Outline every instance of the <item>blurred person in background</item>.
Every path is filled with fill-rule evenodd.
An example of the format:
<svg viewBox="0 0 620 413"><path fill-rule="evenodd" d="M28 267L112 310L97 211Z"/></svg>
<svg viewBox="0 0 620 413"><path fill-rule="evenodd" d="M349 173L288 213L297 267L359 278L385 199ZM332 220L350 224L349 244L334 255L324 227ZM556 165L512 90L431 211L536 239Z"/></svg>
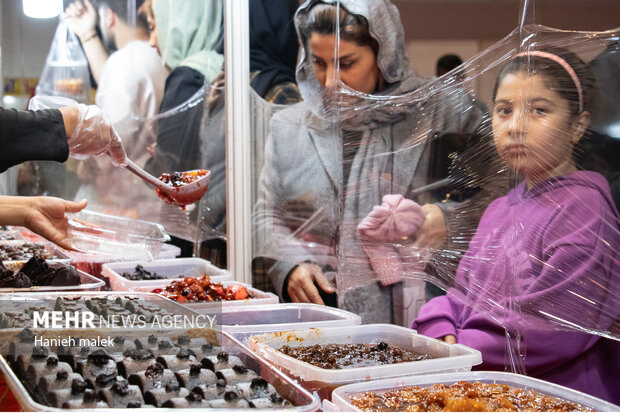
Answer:
<svg viewBox="0 0 620 413"><path fill-rule="evenodd" d="M224 61L223 56L215 50L222 31L223 9L223 0L146 0L140 11L145 14L149 25L151 46L155 48L170 71L165 83L164 95L159 110L157 139L154 154L146 163L146 169L156 177L162 173L195 169L201 167L200 133L200 120L203 112L200 103L204 97L204 84L211 84L220 72ZM193 97L194 102L186 104Z"/></svg>
<svg viewBox="0 0 620 413"><path fill-rule="evenodd" d="M98 85L95 98L97 104L115 126L122 139L129 158L142 167L150 156L147 148L155 143L156 135L150 120L157 112L163 96L164 86L168 72L156 51L150 46L148 24L145 17L136 11L143 5L143 0L136 1L134 10L128 10L128 0L86 0L70 3L63 16L69 27L81 41L94 77ZM84 184L75 198L87 197L91 202L91 208L123 214L123 210L135 208L135 200L147 190L139 191L134 179L128 172L113 168L106 159L94 158L80 164L78 168L78 176Z"/></svg>
<svg viewBox="0 0 620 413"><path fill-rule="evenodd" d="M346 119L338 109L355 108L357 96L344 96L338 107L339 80L359 94L393 97L413 92L427 82L410 70L404 42L404 32L397 8L387 0L341 0L339 9L332 0L308 0L298 9L295 22L302 48L301 61L297 68L297 80L304 101L279 112L271 120L271 135L265 147L265 165L261 174L254 217L255 231L266 235L265 258L270 261L269 276L282 300L324 304L324 295L336 291L323 272L328 268L308 249L310 244L325 242L330 250L338 247L349 257L355 257L356 263L337 264L352 277L375 276L375 281L348 291L339 301L343 308L361 315L364 323L393 321L393 282L384 285L372 271L354 227L386 193L412 188L414 176L426 179L433 167L427 163L449 163L448 159L430 157L431 144L425 142L395 154L398 148L410 145L411 134L420 120L418 111L368 110L350 110ZM437 113L432 124L442 125L442 132L462 134L464 143L481 122L483 114L464 93L454 93L451 105L469 108L457 114ZM424 225L416 235L419 242L437 247L445 242L447 231L444 214L449 214L448 205L429 202L421 207L425 216ZM311 230L312 242L297 236L290 222L308 220L323 211L323 219Z"/></svg>
<svg viewBox="0 0 620 413"><path fill-rule="evenodd" d="M439 77L447 73L453 69L459 66L463 63L461 58L457 55L453 54L448 54L441 56L438 60L436 64L436 76Z"/></svg>
<svg viewBox="0 0 620 413"><path fill-rule="evenodd" d="M250 101L257 106L266 105L255 110L252 126L268 124L269 119L262 119L276 109L273 105L287 105L299 102L301 98L295 77L295 68L299 48L293 18L298 5L297 0L279 0L279 7L273 7L271 0L249 0L250 78L250 86L259 98ZM226 152L225 134L226 130L225 91L225 73L223 69L209 89L202 121L202 144L204 159L203 168L211 170L211 185L205 197L205 204L208 210L202 218L202 224L206 230L215 234L216 238L203 243L201 255L213 262L226 267L226 245L221 235L226 233L226 172L225 168ZM253 286L265 290L272 290L262 265L255 263ZM253 140L256 146L252 156L258 157L264 144L261 127L253 129ZM223 54L223 42L218 47L218 51Z"/></svg>

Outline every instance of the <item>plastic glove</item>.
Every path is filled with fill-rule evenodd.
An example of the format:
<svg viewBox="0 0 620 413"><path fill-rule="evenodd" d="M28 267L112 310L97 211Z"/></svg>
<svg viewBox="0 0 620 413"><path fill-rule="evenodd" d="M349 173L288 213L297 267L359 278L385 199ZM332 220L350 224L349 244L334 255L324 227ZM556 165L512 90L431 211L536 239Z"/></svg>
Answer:
<svg viewBox="0 0 620 413"><path fill-rule="evenodd" d="M109 154L115 166L126 166L126 155L120 138L110 121L106 118L100 108L94 105L77 104L75 100L57 96L34 96L29 103L29 110L54 109L61 110L67 132L70 155L78 159L83 159L105 153ZM71 128L67 124L74 124L73 133L69 134Z"/></svg>
<svg viewBox="0 0 620 413"><path fill-rule="evenodd" d="M422 270L424 267L423 263L409 262L406 269L400 254L392 243L415 232L424 224L425 216L423 210L416 202L405 198L399 194L394 195L384 195L382 205L374 206L372 211L358 225L363 248L369 259L372 268L383 285L389 285L400 281L405 270Z"/></svg>
<svg viewBox="0 0 620 413"><path fill-rule="evenodd" d="M68 140L70 152L72 156L78 159L85 159L91 156L96 156L107 152L116 166L124 166L126 163L126 155L121 140L112 124L104 115L101 109L94 105L87 106L79 103L78 108L79 112L78 117L78 121L73 133Z"/></svg>

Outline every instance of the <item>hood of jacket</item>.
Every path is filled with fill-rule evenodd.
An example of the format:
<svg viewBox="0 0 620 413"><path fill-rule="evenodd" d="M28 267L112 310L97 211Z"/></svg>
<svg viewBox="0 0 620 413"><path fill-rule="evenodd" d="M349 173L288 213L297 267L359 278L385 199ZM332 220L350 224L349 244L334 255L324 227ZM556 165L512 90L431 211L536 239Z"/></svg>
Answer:
<svg viewBox="0 0 620 413"><path fill-rule="evenodd" d="M385 81L389 84L387 88L379 92L374 96L397 96L413 91L426 82L409 68L409 59L406 52L404 33L398 10L389 0L340 0L340 6L350 13L364 17L368 21L370 34L378 43L379 47L377 61L380 70ZM314 114L323 117L325 116L322 94L323 89L315 77L310 52L305 46L307 42L300 30L300 25L316 4L336 4L338 0L307 0L297 11L295 17L295 24L301 47L300 59L296 71L296 76L300 91L304 101L309 103ZM367 95L368 99L362 99L358 107L374 101L372 96ZM379 115L381 111L374 111Z"/></svg>

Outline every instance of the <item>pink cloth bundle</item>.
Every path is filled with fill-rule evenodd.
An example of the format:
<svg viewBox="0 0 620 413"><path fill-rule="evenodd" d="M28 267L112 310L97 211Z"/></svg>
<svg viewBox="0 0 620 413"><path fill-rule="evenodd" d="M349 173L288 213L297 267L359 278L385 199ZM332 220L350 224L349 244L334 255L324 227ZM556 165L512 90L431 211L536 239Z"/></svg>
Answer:
<svg viewBox="0 0 620 413"><path fill-rule="evenodd" d="M422 226L426 216L419 205L413 201L405 198L399 194L384 195L381 205L374 206L372 210L358 225L363 248L369 258L372 268L383 285L390 285L401 280L404 270L403 259L394 247L393 242L418 231Z"/></svg>

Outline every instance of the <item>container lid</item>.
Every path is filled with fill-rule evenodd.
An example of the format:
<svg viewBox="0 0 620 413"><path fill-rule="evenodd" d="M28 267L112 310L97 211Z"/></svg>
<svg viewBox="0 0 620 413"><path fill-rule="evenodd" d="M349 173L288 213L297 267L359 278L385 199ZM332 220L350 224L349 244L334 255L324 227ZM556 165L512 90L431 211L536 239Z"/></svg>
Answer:
<svg viewBox="0 0 620 413"><path fill-rule="evenodd" d="M363 392L381 392L409 386L430 386L434 384L453 384L459 381L476 381L484 383L498 383L520 388L534 390L544 394L580 404L596 411L620 411L620 407L600 399L572 389L545 381L514 373L482 371L474 372L461 372L401 377L397 379L388 379L347 385L335 389L332 394L332 404L336 406L339 411L361 411L348 402L352 395Z"/></svg>
<svg viewBox="0 0 620 413"><path fill-rule="evenodd" d="M285 304L268 304L223 308L222 313L222 325L224 330L232 334L239 333L256 333L307 329L313 327L318 328L339 325L361 325L361 316L341 309L309 303L287 303Z"/></svg>
<svg viewBox="0 0 620 413"><path fill-rule="evenodd" d="M336 384L340 384L398 376L465 369L470 370L472 366L482 363L482 357L480 351L458 344L453 345L418 334L414 330L390 324L369 324L356 326L319 328L265 334L251 337L249 341L249 347L256 352L278 366L286 369L296 376L303 380ZM354 367L335 370L320 368L286 355L276 350L285 345L294 347L318 344L355 344L360 343L373 344L383 342L401 348L431 355L434 359L367 367Z"/></svg>
<svg viewBox="0 0 620 413"><path fill-rule="evenodd" d="M69 228L68 235L72 246L81 251L88 251L88 254L71 254L73 259L77 261L108 261L153 259L157 257L163 243L171 239L160 224L151 222L104 214L82 209L79 213L69 214Z"/></svg>

